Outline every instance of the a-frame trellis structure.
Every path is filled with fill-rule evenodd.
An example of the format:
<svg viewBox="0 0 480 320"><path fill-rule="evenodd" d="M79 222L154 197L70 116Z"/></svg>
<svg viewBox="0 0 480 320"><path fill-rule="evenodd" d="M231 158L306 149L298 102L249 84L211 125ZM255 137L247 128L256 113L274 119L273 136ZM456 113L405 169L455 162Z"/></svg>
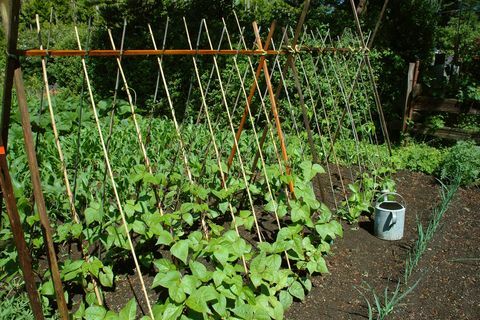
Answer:
<svg viewBox="0 0 480 320"><path fill-rule="evenodd" d="M109 56L116 60L118 73L115 96L120 82L125 90L139 148L146 169L150 174L154 174L154 166L148 153L146 141L137 119L135 101L128 83L128 76L124 71L122 60L130 56L154 56L158 66L158 78L155 97L162 90L167 103L178 141L178 154L189 182L193 185L200 183L193 173L189 159L190 151L175 110L175 103L170 91L164 65L166 56L191 56L194 86L198 89L200 106L196 121L205 123L211 140L205 151L208 156L212 150L219 169L219 178L225 192L229 192L228 176L237 175L245 186L247 201L255 222L255 237L258 242L265 241L259 222L250 186L257 177L258 160L266 183L268 198L276 202L277 193L271 185L267 171L267 155L264 144L270 142L273 149L271 156L281 172L288 176L292 174L286 137L291 134L300 137L305 131L307 142L301 150L309 149L314 163L325 164L329 179L330 189L318 181L323 201L330 190L335 208L338 204L330 172L337 169L341 177L334 146L336 139L341 136L346 117L356 144L359 140L352 108L358 83L364 81L362 67L367 66L367 83L371 84L384 137L389 145L387 131L368 55L374 35L366 44L355 9L353 10L361 49L336 47L329 36L303 26L311 1L305 0L303 12L295 29L283 28L279 41L275 41L276 24L272 23L264 42L258 26L253 22L255 46L251 49L237 18L235 38L224 20L221 39L215 48L206 21L202 20L195 49L187 21L183 20L188 49L165 49L165 40L159 49L152 26L148 25L152 42L149 49L123 50L123 37L119 48L109 30L110 49L92 50L84 49L76 27L77 49L45 50L40 40L39 49L17 50L18 26L20 1L10 1L7 35L7 50L8 56L4 87L0 155L0 182L21 267L33 312L37 319L42 319L43 315L31 263L31 257L25 241L17 209L6 158L12 91L15 87L35 201L40 218L60 316L68 320L68 310L65 299L50 224L44 199L20 63L19 56L41 56L42 75L50 117L73 221L80 223L55 120L55 113L50 95L46 57L75 56L79 57L106 167L105 175L109 181L129 246L147 306L147 312L153 319L153 312L125 215L122 201L116 186L115 171L111 164L109 144L113 123L112 119L108 136L104 136L90 79L86 58ZM218 140L215 135L219 125L218 117L214 119L209 100L214 87L219 93L224 118L233 146ZM338 64L345 63L344 54L362 52L354 75L339 75ZM250 126L256 155L251 160L244 157L240 143L245 124ZM231 78L225 81L218 60L227 57L233 61ZM209 59L213 63L207 85L202 79L200 59ZM164 215L166 207L158 193L158 186L151 184L155 196L158 215ZM290 178L283 187L286 198L295 197L295 185ZM333 96L333 86L340 90L341 101L333 101L328 111L326 96ZM229 203L228 210L236 233L240 236L235 208ZM328 121L331 113L344 106L336 126ZM238 83L237 94L234 100L227 96L232 82ZM205 238L210 237L206 217L202 215L201 226ZM282 123L282 116L289 117L294 130L286 130ZM94 278L92 277L98 304L103 304L102 298ZM273 211L277 228L282 228L276 204ZM319 85L320 79L327 80L330 92L324 92ZM201 33L208 48L198 48ZM365 164L359 153L357 159L360 172ZM372 114L362 113L365 121L373 122ZM315 80L307 77L307 68L313 69ZM342 186L340 198L348 197L341 178ZM243 269L248 273L248 264L243 256ZM238 63L241 58L247 67L242 70ZM264 119L264 129L258 127L260 117ZM367 139L378 142L379 138L370 134ZM283 256L290 268L289 258L286 251ZM40 35L40 22L37 16L37 30ZM289 87L288 80L293 80L293 88ZM280 105L287 105L286 112ZM224 152L230 150L227 159ZM164 32L168 30L168 19ZM310 47L307 42L317 44ZM276 88L273 79L278 81ZM301 117L303 124L298 124Z"/></svg>

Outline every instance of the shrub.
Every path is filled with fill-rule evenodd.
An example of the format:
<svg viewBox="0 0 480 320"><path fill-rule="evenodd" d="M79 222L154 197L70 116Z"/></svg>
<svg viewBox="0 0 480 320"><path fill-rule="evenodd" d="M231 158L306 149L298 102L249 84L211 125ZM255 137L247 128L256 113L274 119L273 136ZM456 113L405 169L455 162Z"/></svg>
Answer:
<svg viewBox="0 0 480 320"><path fill-rule="evenodd" d="M431 174L437 171L444 157L445 151L423 144L417 144L415 143L393 150L393 162L396 169L404 169Z"/></svg>
<svg viewBox="0 0 480 320"><path fill-rule="evenodd" d="M480 147L469 141L459 141L456 145L451 148L445 157L440 167L440 178L448 181L452 181L458 178L462 185L468 185L477 182L480 177Z"/></svg>

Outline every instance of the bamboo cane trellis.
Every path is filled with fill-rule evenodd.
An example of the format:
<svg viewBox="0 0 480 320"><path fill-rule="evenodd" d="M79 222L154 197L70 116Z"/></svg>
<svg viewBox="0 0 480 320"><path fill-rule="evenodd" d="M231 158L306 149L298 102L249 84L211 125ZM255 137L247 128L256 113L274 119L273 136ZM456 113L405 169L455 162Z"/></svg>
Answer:
<svg viewBox="0 0 480 320"><path fill-rule="evenodd" d="M165 35L161 49L157 48L153 27L147 26L151 37L153 49L123 49L123 37L118 51L110 29L108 33L112 49L84 49L76 26L75 31L78 49L44 49L40 40L39 49L17 50L19 1L12 1L8 34L8 61L3 102L2 145L0 149L1 185L31 305L36 319L42 319L43 315L31 267L31 259L20 226L6 158L12 87L15 84L35 199L43 228L58 307L62 318L67 319L69 313L64 296L47 210L43 196L40 175L32 138L30 119L22 77L19 57L40 57L46 98L71 214L75 223L80 223L55 118L55 112L49 88L47 57L79 57L98 133L106 169L116 204L147 307L146 313L153 319L154 315L148 290L145 284L119 191L117 189L116 175L110 158L109 143L113 126L113 110L108 135L105 140L88 68L86 58L105 57L115 58L117 65L117 83L115 89L115 98L121 81L125 90L139 148L147 171L153 175L155 165L148 154L148 148L137 119L137 109L121 61L131 56L155 57L158 67L158 78L155 93L155 100L162 85L178 142L178 150L190 185L202 183L192 173L188 144L182 132L183 128L178 119L164 68L165 57L186 56L192 59L194 84L200 92L200 111L197 118L199 124L204 113L210 138L204 162L213 147L223 190L229 192L228 177L238 174L243 182L255 225L256 241L265 241L250 186L255 183L258 159L266 184L268 196L274 203L273 211L277 228L281 229L276 197L267 173L268 154L263 150L269 138L274 152L273 162L289 177L293 174L289 158L286 136L295 135L301 140L302 130L306 132L313 163L325 163L333 207L338 208L338 199L332 181L332 168L336 168L340 177L341 189L340 198L348 199L334 146L336 139L344 133L344 117L348 117L356 147L360 143L352 108L355 103L355 90L363 80L362 67L366 65L383 134L389 146L388 135L368 53L373 39L369 39L367 46L358 18L353 10L360 44L358 48L348 47L327 46L328 35L324 37L316 31L304 29L304 21L310 4L307 0L290 42L287 28L282 32L280 48L275 48L275 22L271 25L267 38L263 43L258 26L253 22L255 41L254 49L249 49L238 19L237 47L224 19L221 39L218 48L214 49L206 21L202 20L198 34L204 34L209 46L205 49L193 48L187 21L183 20L189 49L165 49ZM233 144L225 167L223 162L225 141L217 141L216 135L220 119L213 120L209 104L209 90L218 90ZM327 108L326 96L333 97L333 83L340 89L344 107L333 132ZM252 171L246 166L250 162L242 155L241 138L247 118L253 134L256 155L252 160ZM231 77L225 84L219 58L233 59L233 83L237 77L239 87L236 99L230 100L227 95ZM337 64L348 63L344 55L362 53L351 87L347 88L345 83L352 75L338 75ZM199 65L199 59L211 59L213 63L206 88ZM265 122L262 136L257 128L259 124L252 108L256 92L261 103L257 118L264 116ZM158 186L151 184L159 214L163 215L167 208L158 193ZM235 232L241 238L236 212L229 201L228 208ZM282 188L289 199L295 197L295 186L291 178ZM282 117L290 117L294 128L293 132L282 127ZM318 84L322 74L326 77L330 91L325 93ZM242 99L245 106L236 131L236 113ZM365 168L365 160L359 151L356 158L360 174ZM205 215L201 216L201 225L205 238L210 237ZM99 305L103 300L94 278L91 278ZM320 46L304 45L307 40L316 41L319 36ZM322 156L320 160L314 139L319 139ZM370 111L362 114L365 120L374 122ZM318 180L322 200L326 200L325 189ZM247 261L243 255L242 262L245 274L249 273ZM307 78L307 68L314 69L314 79ZM238 59L243 59L247 64L243 74ZM369 135L368 139L378 145L379 137ZM295 109L294 96L298 96L300 111ZM303 128L298 124L298 111L302 114ZM291 268L288 254L285 250L284 255L289 268ZM222 40L225 34L228 46L222 48ZM281 104L288 105L287 113L280 109ZM255 72L253 58L258 58L258 66ZM368 86L363 85L362 92L367 96ZM333 110L341 105L335 100L332 105ZM37 16L37 30L40 36L41 27ZM274 90L273 81L278 81L278 86ZM328 72L334 73L334 80L329 77ZM269 59L275 59L269 69ZM247 91L247 79L252 85ZM289 84L292 78L294 84L292 90ZM280 99L283 91L287 100ZM328 163L330 155L335 163ZM260 88L265 85L265 94ZM302 145L302 154L307 149ZM239 162L234 165L235 156ZM323 125L321 117L327 121Z"/></svg>

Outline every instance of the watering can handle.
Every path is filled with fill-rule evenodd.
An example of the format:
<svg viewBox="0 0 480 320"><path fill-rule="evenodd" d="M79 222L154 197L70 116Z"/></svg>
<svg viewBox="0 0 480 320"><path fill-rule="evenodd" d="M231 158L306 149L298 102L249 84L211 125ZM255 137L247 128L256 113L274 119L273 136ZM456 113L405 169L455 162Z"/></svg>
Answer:
<svg viewBox="0 0 480 320"><path fill-rule="evenodd" d="M402 205L405 207L406 207L406 203L404 199L400 194L393 192L384 192L386 193L382 193L377 199L375 203L375 207L379 204L379 200L384 198L384 196L390 195L394 195L400 197L402 201Z"/></svg>
<svg viewBox="0 0 480 320"><path fill-rule="evenodd" d="M391 221L390 226L394 226L392 225L396 224L397 220L397 213L395 212L390 212L392 216L392 217Z"/></svg>

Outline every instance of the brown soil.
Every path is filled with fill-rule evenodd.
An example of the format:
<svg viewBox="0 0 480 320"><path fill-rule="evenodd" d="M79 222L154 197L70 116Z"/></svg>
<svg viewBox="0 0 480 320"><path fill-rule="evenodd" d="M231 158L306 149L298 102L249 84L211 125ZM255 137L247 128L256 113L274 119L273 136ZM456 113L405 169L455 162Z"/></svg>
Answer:
<svg viewBox="0 0 480 320"><path fill-rule="evenodd" d="M366 302L358 290L365 294L373 304L373 295L366 290L367 284L376 290L378 295L382 295L385 288L395 289L398 279L402 278L406 254L416 239L416 220L417 216L426 226L433 208L438 204L440 187L433 178L417 173L401 172L396 175L397 190L407 200L407 206L404 238L399 241L383 241L372 235L372 222L365 218L357 225L344 225L345 231L344 238L336 241L332 249L333 255L326 260L331 274L312 278L313 289L303 302L295 302L285 316L289 319L364 319L369 317ZM480 193L478 189L460 189L455 196L441 224L411 277L411 284L420 279L419 283L407 297L396 306L390 318L395 319L480 319L480 248L476 241L480 235Z"/></svg>

